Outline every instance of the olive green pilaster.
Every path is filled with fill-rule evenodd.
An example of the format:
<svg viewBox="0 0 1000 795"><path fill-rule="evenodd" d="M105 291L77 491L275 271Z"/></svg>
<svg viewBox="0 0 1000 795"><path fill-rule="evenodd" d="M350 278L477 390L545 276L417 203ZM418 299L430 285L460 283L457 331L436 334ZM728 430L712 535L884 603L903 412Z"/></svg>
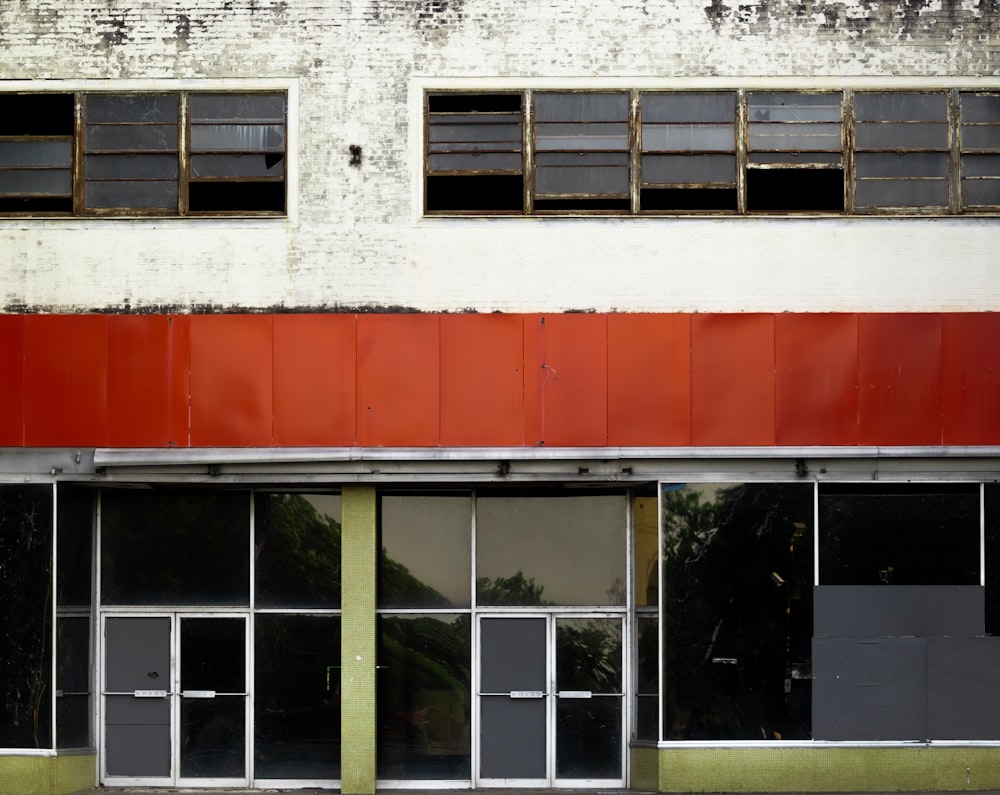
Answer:
<svg viewBox="0 0 1000 795"><path fill-rule="evenodd" d="M341 790L344 795L367 795L375 792L376 770L376 557L377 550L376 495L374 487L351 486L342 489L342 584L341 713L342 727Z"/></svg>

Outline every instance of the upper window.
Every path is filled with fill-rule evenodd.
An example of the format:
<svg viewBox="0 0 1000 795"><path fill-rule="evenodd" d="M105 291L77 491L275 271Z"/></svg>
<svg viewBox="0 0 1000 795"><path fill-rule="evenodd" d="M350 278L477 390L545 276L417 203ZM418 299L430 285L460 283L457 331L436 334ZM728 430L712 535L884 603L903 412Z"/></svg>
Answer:
<svg viewBox="0 0 1000 795"><path fill-rule="evenodd" d="M100 215L203 215L285 214L286 95L282 93L181 93L0 94L0 213L24 215L47 214Z"/></svg>
<svg viewBox="0 0 1000 795"><path fill-rule="evenodd" d="M769 90L689 91L545 91L495 93L433 92L426 95L425 211L429 214L651 214L711 212L741 214L947 214L1000 211L1000 93L951 90L923 91L773 91Z"/></svg>

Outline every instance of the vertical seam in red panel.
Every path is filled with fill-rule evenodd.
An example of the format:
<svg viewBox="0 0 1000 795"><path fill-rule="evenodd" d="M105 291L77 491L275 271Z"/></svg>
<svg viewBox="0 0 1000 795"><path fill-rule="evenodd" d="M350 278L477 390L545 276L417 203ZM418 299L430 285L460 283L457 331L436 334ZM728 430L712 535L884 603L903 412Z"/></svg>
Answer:
<svg viewBox="0 0 1000 795"><path fill-rule="evenodd" d="M441 320L441 313L435 313L437 346L438 388L437 396L438 426L435 446L439 448L442 447L442 432L444 424L443 411L443 396L444 392L443 375L443 340Z"/></svg>
<svg viewBox="0 0 1000 795"><path fill-rule="evenodd" d="M777 365L778 361L777 354L777 323L775 313L770 313L771 321L772 347L772 363L771 384L772 406L772 429L771 446L777 446L778 436L778 426L777 407L778 403L777 380Z"/></svg>
<svg viewBox="0 0 1000 795"><path fill-rule="evenodd" d="M27 324L24 316L22 315L17 319L20 325L21 349L20 396L20 447L26 447L26 398L27 352Z"/></svg>
<svg viewBox="0 0 1000 795"><path fill-rule="evenodd" d="M943 446L945 437L944 408L944 332L944 321L942 313L936 313L937 320L938 366L937 396L938 402L939 427L938 444Z"/></svg>
<svg viewBox="0 0 1000 795"><path fill-rule="evenodd" d="M275 429L276 379L275 365L276 357L276 350L275 352L276 340L274 330L274 314L267 314L267 318L270 330L270 344L269 344L271 375L270 433L270 447L275 449L276 445Z"/></svg>
<svg viewBox="0 0 1000 795"><path fill-rule="evenodd" d="M517 420L521 429L521 445L525 446L527 442L526 436L527 424L526 417L527 413L526 396L526 356L525 327L526 317L525 313L520 313L520 357L519 368L514 387L514 396Z"/></svg>
<svg viewBox="0 0 1000 795"><path fill-rule="evenodd" d="M611 389L610 382L610 324L609 317L610 313L603 313L604 317L605 370L604 394L605 406L605 413L604 446L608 446L610 438L610 393Z"/></svg>
<svg viewBox="0 0 1000 795"><path fill-rule="evenodd" d="M360 340L360 327L358 313L352 314L354 326L354 346L355 350L354 367L354 432L353 443L355 447L359 447L360 427L360 384L361 380L360 367L360 354L359 350Z"/></svg>
<svg viewBox="0 0 1000 795"><path fill-rule="evenodd" d="M686 365L688 386L687 387L688 392L687 409L687 433L688 447L694 444L693 422L694 390L693 363L693 349L694 345L693 332L693 315L687 312L684 317L687 328L687 350Z"/></svg>
<svg viewBox="0 0 1000 795"><path fill-rule="evenodd" d="M861 337L862 313L855 313L855 346L856 350L855 365L856 405L855 430L855 446L861 447L861 418L862 396L863 386L861 382L862 363L861 362Z"/></svg>

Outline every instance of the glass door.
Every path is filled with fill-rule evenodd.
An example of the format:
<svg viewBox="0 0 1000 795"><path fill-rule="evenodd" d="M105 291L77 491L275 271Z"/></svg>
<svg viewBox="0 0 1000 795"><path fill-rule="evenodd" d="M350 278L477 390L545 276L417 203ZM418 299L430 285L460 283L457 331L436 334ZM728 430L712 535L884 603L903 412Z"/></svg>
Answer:
<svg viewBox="0 0 1000 795"><path fill-rule="evenodd" d="M624 757L623 616L540 613L482 616L479 623L479 746L477 786L492 787L624 787Z"/></svg>
<svg viewBox="0 0 1000 795"><path fill-rule="evenodd" d="M114 786L246 786L248 782L247 736L248 732L247 695L248 665L246 616L168 613L153 615L109 615L104 618L103 741L102 782Z"/></svg>
<svg viewBox="0 0 1000 795"><path fill-rule="evenodd" d="M179 710L176 736L178 752L177 784L184 786L244 786L248 783L247 736L247 662L246 617L195 616L180 616L178 682Z"/></svg>
<svg viewBox="0 0 1000 795"><path fill-rule="evenodd" d="M555 616L554 621L555 682L554 695L555 757L554 785L559 786L624 786L624 754L623 617L583 617Z"/></svg>

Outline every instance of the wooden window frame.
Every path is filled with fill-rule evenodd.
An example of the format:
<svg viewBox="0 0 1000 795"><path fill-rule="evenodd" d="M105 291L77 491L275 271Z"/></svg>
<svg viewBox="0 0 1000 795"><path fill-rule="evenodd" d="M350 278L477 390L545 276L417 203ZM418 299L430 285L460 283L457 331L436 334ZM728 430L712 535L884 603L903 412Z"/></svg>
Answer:
<svg viewBox="0 0 1000 795"><path fill-rule="evenodd" d="M1000 203L970 205L963 202L962 187L978 177L963 174L963 156L971 154L995 155L1000 163L1000 119L994 122L962 122L962 97L966 95L988 95L1000 98L1000 89L982 89L909 85L904 87L824 88L820 89L760 88L625 89L621 88L579 89L504 89L476 91L438 88L425 90L424 117L423 175L425 190L425 217L464 215L590 216L653 215L677 216L706 215L760 216L765 215L795 216L934 217L1000 214ZM520 93L524 136L521 172L525 186L521 209L496 212L471 209L441 210L429 209L426 202L427 177L433 174L429 167L427 95L472 94ZM629 92L630 96L629 135L629 200L627 209L556 208L535 206L535 143L534 94L539 93L593 94ZM857 157L876 150L856 147L856 135L860 123L854 118L857 94L943 94L947 108L947 146L905 150L946 154L948 159L948 205L858 206ZM643 158L653 154L704 156L709 149L659 151L643 146L642 97L661 94L733 94L736 98L736 117L733 123L736 166L736 207L683 208L642 207L642 191L676 185L710 191L730 186L721 182L692 183L646 182L642 176ZM832 158L828 164L772 165L751 162L749 98L752 93L838 96L841 104L839 150L824 153ZM748 206L748 174L769 169L803 172L816 171L826 174L830 196L840 182L834 171L842 173L843 209L756 209ZM962 148L962 130L975 126L996 129L996 144L985 148ZM921 123L921 119L887 119L886 124ZM1000 173L988 177L1000 182ZM878 151L895 151L890 145Z"/></svg>
<svg viewBox="0 0 1000 795"><path fill-rule="evenodd" d="M71 142L72 210L46 211L0 209L0 218L42 217L47 218L91 218L114 217L138 218L247 217L287 217L289 209L289 130L288 119L289 91L285 88L174 90L168 88L138 89L124 87L120 90L95 90L83 89L60 91L4 92L21 95L63 95L72 97L72 135L50 136L21 135L17 136L0 136L0 142L23 140L54 140ZM87 156L97 157L105 155L127 157L154 153L143 149L88 149L87 136L88 127L113 126L113 122L87 123L87 98L99 96L176 97L178 103L176 148L155 150L176 157L176 203L169 207L87 206ZM207 178L192 177L190 170L191 136L189 97L204 95L228 95L239 96L280 95L282 99L282 147L280 153L267 151L281 163L281 176L268 175L251 177L227 176ZM196 183L235 184L242 182L281 184L280 209L190 209L190 186ZM234 150L225 153L234 156L265 154L264 150ZM89 182L146 181L143 177L127 178L113 177ZM142 122L124 122L120 126L142 126ZM0 194L0 199L17 198L16 194Z"/></svg>

